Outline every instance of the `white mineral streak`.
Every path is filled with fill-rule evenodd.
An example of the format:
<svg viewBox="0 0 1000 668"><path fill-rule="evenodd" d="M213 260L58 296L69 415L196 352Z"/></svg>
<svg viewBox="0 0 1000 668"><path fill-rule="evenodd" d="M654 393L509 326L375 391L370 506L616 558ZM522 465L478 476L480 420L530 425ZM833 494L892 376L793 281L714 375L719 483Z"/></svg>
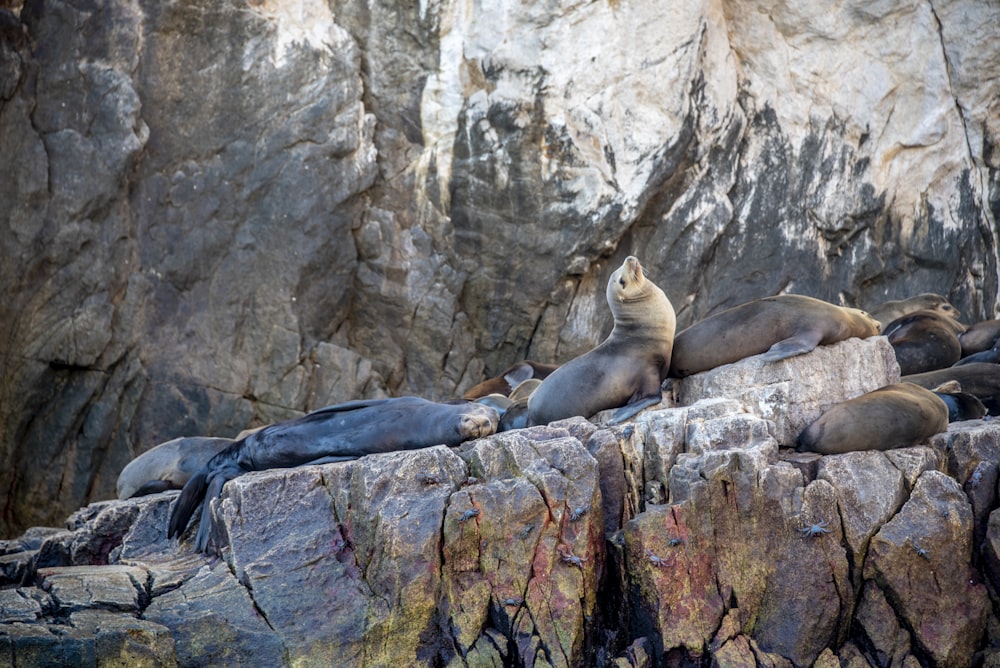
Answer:
<svg viewBox="0 0 1000 668"><path fill-rule="evenodd" d="M349 34L334 23L334 16L328 4L323 0L249 0L248 7L250 12L273 24L276 32L273 40L272 65L280 69L286 64L289 50L308 46L316 50L335 50L346 40L350 39Z"/></svg>
<svg viewBox="0 0 1000 668"><path fill-rule="evenodd" d="M734 48L742 65L742 74L761 109L765 104L774 109L780 126L796 150L808 135L810 120L823 124L832 117L844 123L844 139L872 158L871 178L904 225L909 225L931 206L947 228L958 224L952 209L958 206L954 179L969 163L959 164L957 156L967 156L966 137L950 85L938 22L929 3L922 1L849 2L816 4L767 0L762 3L726 5Z"/></svg>
<svg viewBox="0 0 1000 668"><path fill-rule="evenodd" d="M542 176L560 180L577 195L576 211L592 211L611 200L623 204L623 218L632 217L646 188L658 154L676 139L690 113L690 93L694 82L705 70L707 109L701 111L709 125L721 125L736 94L735 70L726 41L722 13L716 3L647 3L617 2L526 4L509 0L489 3L447 1L422 7L422 11L438 12L440 52L440 68L427 79L421 104L425 150L416 167L419 178L433 165L442 183L450 176L452 153L462 109L490 137L486 113L493 104L543 109L551 133L571 144L575 159L572 165L559 161L563 152L543 153ZM508 159L499 145L492 156L504 184L503 168ZM499 80L486 85L484 77L472 75L482 71L500 72Z"/></svg>

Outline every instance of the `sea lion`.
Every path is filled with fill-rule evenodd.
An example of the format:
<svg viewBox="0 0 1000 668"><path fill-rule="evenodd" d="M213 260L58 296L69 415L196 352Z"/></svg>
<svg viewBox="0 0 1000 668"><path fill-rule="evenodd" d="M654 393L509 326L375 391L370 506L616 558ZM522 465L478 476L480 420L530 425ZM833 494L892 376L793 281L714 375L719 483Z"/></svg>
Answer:
<svg viewBox="0 0 1000 668"><path fill-rule="evenodd" d="M119 499L126 499L172 489L181 489L196 471L202 468L212 457L233 443L234 439L209 437L180 437L157 445L133 459L123 469L117 479L117 495Z"/></svg>
<svg viewBox="0 0 1000 668"><path fill-rule="evenodd" d="M498 376L486 380L471 388L462 395L465 400L474 400L490 394L499 394L508 395L523 381L531 379L544 379L556 369L559 365L541 363L530 360L526 360L513 364Z"/></svg>
<svg viewBox="0 0 1000 668"><path fill-rule="evenodd" d="M925 441L933 435L947 430L949 410L945 402L931 391L911 383L904 382L886 386L851 399L833 405L801 433L798 440L798 450L828 455L864 450L886 450L915 445Z"/></svg>
<svg viewBox="0 0 1000 668"><path fill-rule="evenodd" d="M933 389L933 393L942 399L948 407L949 414L948 419L949 423L960 421L978 419L986 415L988 411L982 402L972 394L962 391L961 385L956 380L951 380Z"/></svg>
<svg viewBox="0 0 1000 668"><path fill-rule="evenodd" d="M509 398L512 403L516 403L522 400L526 401L543 382L540 378L530 378L518 384L510 393Z"/></svg>
<svg viewBox="0 0 1000 668"><path fill-rule="evenodd" d="M219 496L226 481L250 471L347 460L370 454L422 448L441 444L455 446L465 441L495 433L499 418L497 411L489 406L468 402L449 404L432 402L418 397L402 397L388 399L352 401L316 410L298 418L270 425L234 443L210 459L185 485L175 505L168 524L168 537L180 536L199 503L205 500L194 548L204 553L208 544L210 524L210 500Z"/></svg>
<svg viewBox="0 0 1000 668"><path fill-rule="evenodd" d="M946 382L952 380L958 381L963 391L977 397L984 405L992 416L1000 414L1000 365L987 363L973 363L968 365L955 366L918 374L903 376L900 381L916 384L928 389L934 389Z"/></svg>
<svg viewBox="0 0 1000 668"><path fill-rule="evenodd" d="M865 312L858 309L837 306L822 300L800 295L785 294L755 300L723 311L698 322L679 333L675 339L670 371L670 377L681 378L760 354L763 361L771 362L810 352L818 345L827 345L853 337L864 338L879 334L879 323Z"/></svg>
<svg viewBox="0 0 1000 668"><path fill-rule="evenodd" d="M976 363L988 363L995 364L1000 363L1000 340L989 349L964 356L951 366L958 366Z"/></svg>
<svg viewBox="0 0 1000 668"><path fill-rule="evenodd" d="M887 301L867 310L871 316L879 321L884 332L889 323L910 313L922 310L932 310L937 311L956 320L961 316L960 311L952 305L944 296L934 293L923 293L906 299Z"/></svg>
<svg viewBox="0 0 1000 668"><path fill-rule="evenodd" d="M966 330L958 335L961 344L963 357L989 350L1000 340L1000 319L991 319L978 322L969 326Z"/></svg>
<svg viewBox="0 0 1000 668"><path fill-rule="evenodd" d="M619 407L612 420L619 423L633 416L643 408L661 402L661 386L669 367L675 327L675 312L669 300L661 289L647 279L637 257L629 256L611 276L606 287L606 297L614 319L614 326L609 336L598 346L561 366L544 379L528 399L528 425L538 425L573 416L589 417L602 410Z"/></svg>
<svg viewBox="0 0 1000 668"><path fill-rule="evenodd" d="M907 375L925 372L950 366L961 358L961 345L958 338L959 333L965 330L965 326L949 316L934 310L922 310L904 316L891 322L886 328L884 332L895 352L901 375Z"/></svg>

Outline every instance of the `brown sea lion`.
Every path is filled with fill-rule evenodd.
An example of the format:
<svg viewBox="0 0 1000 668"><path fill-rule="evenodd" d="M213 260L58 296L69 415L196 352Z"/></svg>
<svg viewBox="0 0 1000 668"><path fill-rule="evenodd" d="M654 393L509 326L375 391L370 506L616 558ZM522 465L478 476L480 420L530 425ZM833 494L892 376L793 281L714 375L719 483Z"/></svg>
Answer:
<svg viewBox="0 0 1000 668"><path fill-rule="evenodd" d="M675 339L670 372L671 377L680 378L761 354L764 361L776 361L812 351L818 345L827 345L853 337L863 338L879 334L879 323L862 310L839 306L807 296L786 294L759 299L726 310L698 322L679 333Z"/></svg>
<svg viewBox="0 0 1000 668"><path fill-rule="evenodd" d="M915 445L925 441L933 435L947 430L949 411L944 401L931 391L910 383L896 383L833 405L801 433L798 440L798 450L828 455L864 450L886 450Z"/></svg>
<svg viewBox="0 0 1000 668"><path fill-rule="evenodd" d="M922 310L904 316L891 322L882 333L887 337L895 352L901 375L920 373L950 366L961 358L961 345L957 336L965 330L965 326L949 316L934 310Z"/></svg>
<svg viewBox="0 0 1000 668"><path fill-rule="evenodd" d="M1000 319L991 319L978 322L969 326L965 331L959 334L963 357L989 350L1000 340Z"/></svg>
<svg viewBox="0 0 1000 668"><path fill-rule="evenodd" d="M646 278L638 259L630 255L610 278L605 292L614 319L614 326L609 336L595 348L559 367L536 388L528 400L528 424L536 425L574 416L589 417L602 410L620 407L612 419L618 423L633 416L643 408L660 402L662 383L669 367L675 328L675 314L672 305L662 290Z"/></svg>
<svg viewBox="0 0 1000 668"><path fill-rule="evenodd" d="M173 489L181 489L193 475L207 463L212 457L233 443L234 439L209 437L181 437L162 443L139 455L127 464L118 476L116 488L118 499L126 499Z"/></svg>
<svg viewBox="0 0 1000 668"><path fill-rule="evenodd" d="M211 518L209 502L220 495L226 481L250 471L347 460L370 454L417 449L441 444L455 446L467 440L493 434L500 420L497 411L489 406L470 402L448 404L432 402L418 397L401 397L388 399L353 401L320 409L295 419L267 426L232 444L210 459L185 485L173 509L168 526L168 537L180 536L200 502L205 499L195 543L196 550L205 552L208 543Z"/></svg>
<svg viewBox="0 0 1000 668"><path fill-rule="evenodd" d="M1000 415L1000 365L987 363L973 363L964 365L950 367L923 373L904 376L901 381L913 383L928 389L933 389L951 380L955 380L961 385L962 391L977 397L985 406L991 415Z"/></svg>
<svg viewBox="0 0 1000 668"><path fill-rule="evenodd" d="M937 311L956 320L960 317L960 312L944 296L934 293L923 293L913 297L897 300L887 301L868 309L869 314L874 318L879 321L884 332L889 323L910 313L922 310L932 310Z"/></svg>
<svg viewBox="0 0 1000 668"><path fill-rule="evenodd" d="M546 364L529 360L525 360L512 365L499 375L484 381L471 388L462 395L465 400L474 400L490 394L499 394L508 395L522 382L533 378L542 380L552 373L559 365Z"/></svg>

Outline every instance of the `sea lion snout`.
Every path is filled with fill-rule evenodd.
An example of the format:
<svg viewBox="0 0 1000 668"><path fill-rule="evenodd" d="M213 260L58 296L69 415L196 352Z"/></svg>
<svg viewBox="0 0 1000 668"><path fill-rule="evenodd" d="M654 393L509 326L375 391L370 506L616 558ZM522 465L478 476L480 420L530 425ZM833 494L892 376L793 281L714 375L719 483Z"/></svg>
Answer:
<svg viewBox="0 0 1000 668"><path fill-rule="evenodd" d="M460 435L466 438L481 438L495 433L500 419L498 411L491 407L481 404L469 404L469 411L461 416L458 427Z"/></svg>

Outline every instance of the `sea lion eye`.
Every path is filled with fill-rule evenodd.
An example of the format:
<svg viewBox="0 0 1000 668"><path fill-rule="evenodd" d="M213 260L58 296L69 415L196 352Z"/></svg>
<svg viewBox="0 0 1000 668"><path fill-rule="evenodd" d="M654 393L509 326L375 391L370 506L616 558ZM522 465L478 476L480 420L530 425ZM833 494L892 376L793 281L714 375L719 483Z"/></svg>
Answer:
<svg viewBox="0 0 1000 668"><path fill-rule="evenodd" d="M618 281L622 288L623 288L626 286L626 282L624 278L620 276L619 281Z"/></svg>

